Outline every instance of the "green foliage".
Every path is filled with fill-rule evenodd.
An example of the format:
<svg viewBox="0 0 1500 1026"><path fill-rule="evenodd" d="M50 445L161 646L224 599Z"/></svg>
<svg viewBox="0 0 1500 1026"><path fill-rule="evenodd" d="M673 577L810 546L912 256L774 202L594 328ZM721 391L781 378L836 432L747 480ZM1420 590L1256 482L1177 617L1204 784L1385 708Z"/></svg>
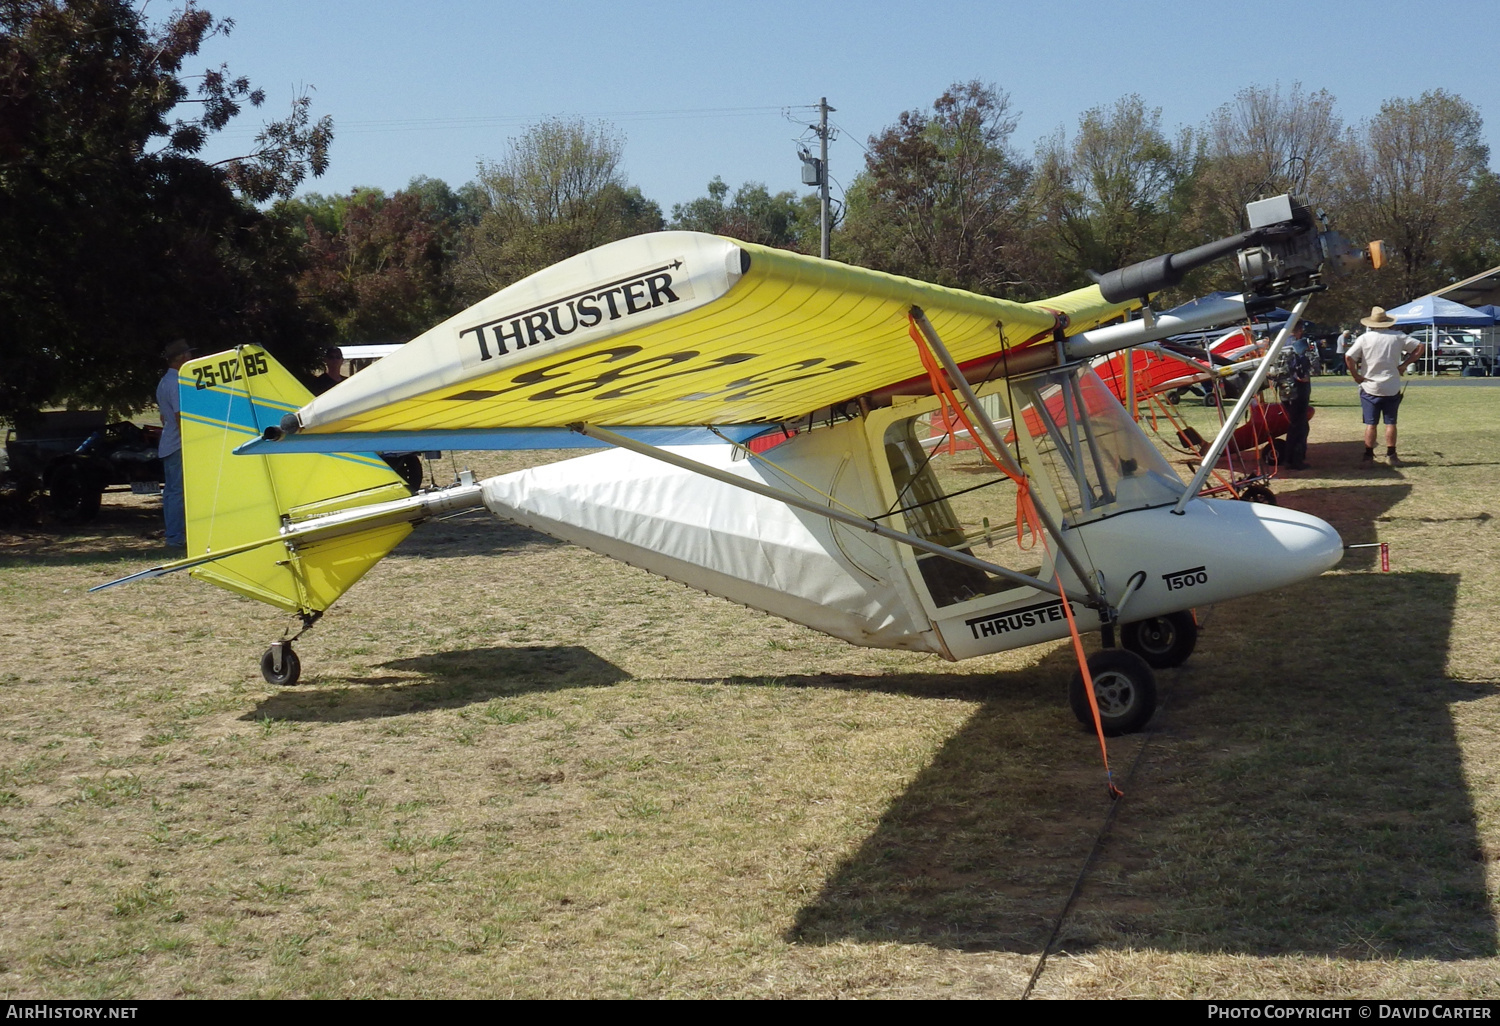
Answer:
<svg viewBox="0 0 1500 1026"><path fill-rule="evenodd" d="M1234 100L1215 110L1204 130L1205 160L1195 181L1194 227L1207 237L1220 238L1246 229L1245 204L1259 198L1286 193L1301 195L1316 205L1328 204L1335 189L1341 155L1342 123L1334 111L1335 98L1324 89L1308 94L1295 82L1284 96L1279 87L1249 87L1236 94Z"/></svg>
<svg viewBox="0 0 1500 1026"><path fill-rule="evenodd" d="M190 99L183 65L213 35L227 34L232 25L190 4L154 27L126 0L10 0L0 4L0 337L6 338L6 373L0 381L0 416L12 416L51 402L130 408L149 404L160 370L159 351L175 337L212 349L254 340L294 366L306 362L317 341L292 288L291 248L277 225L248 202L290 192L306 175L326 168L331 122L312 124L305 100L298 101L289 120L265 129L253 153L211 166L194 156L211 135L265 96L221 66L198 75L197 99Z"/></svg>
<svg viewBox="0 0 1500 1026"><path fill-rule="evenodd" d="M1174 145L1160 129L1161 109L1148 109L1139 95L1130 95L1109 106L1094 107L1081 116L1077 135L1070 141L1060 132L1039 147L1034 193L1039 230L1058 265L1050 277L1058 288L1087 284L1086 270L1106 271L1174 249L1186 193L1192 177L1195 138L1187 132Z"/></svg>
<svg viewBox="0 0 1500 1026"><path fill-rule="evenodd" d="M1009 145L1017 123L1007 93L973 80L953 86L936 100L931 111L903 111L896 124L871 140L865 168L847 193L848 210L839 249L840 258L888 271L989 294L1026 294L1032 278L1024 240L1029 221L1026 197L1032 169Z"/></svg>
<svg viewBox="0 0 1500 1026"><path fill-rule="evenodd" d="M487 295L529 274L581 252L615 240L662 228L661 208L627 183L620 169L624 139L604 124L554 119L536 125L512 142L504 161L481 163L478 180L485 208L476 225L466 233L463 254L455 271L459 290L472 299Z"/></svg>
<svg viewBox="0 0 1500 1026"><path fill-rule="evenodd" d="M334 328L339 343L407 341L457 310L446 266L455 231L439 206L424 203L418 192L400 192L388 198L378 190L363 190L309 207L304 222L303 270L297 281L304 302ZM321 226L332 222L334 232Z"/></svg>
<svg viewBox="0 0 1500 1026"><path fill-rule="evenodd" d="M789 190L772 195L763 183L747 182L736 191L732 200L726 203L728 187L721 177L715 176L708 184L707 195L684 204L674 204L669 228L705 232L769 246L816 254L819 243L818 207L815 196L800 196Z"/></svg>
<svg viewBox="0 0 1500 1026"><path fill-rule="evenodd" d="M1345 175L1342 204L1353 221L1369 237L1383 239L1393 266L1383 272L1382 293L1408 299L1428 293L1460 275L1455 262L1468 249L1494 254L1497 214L1495 182L1488 169L1489 150L1482 140L1482 119L1477 108L1455 95L1436 89L1415 99L1397 98L1385 101L1376 117L1350 133L1345 152Z"/></svg>

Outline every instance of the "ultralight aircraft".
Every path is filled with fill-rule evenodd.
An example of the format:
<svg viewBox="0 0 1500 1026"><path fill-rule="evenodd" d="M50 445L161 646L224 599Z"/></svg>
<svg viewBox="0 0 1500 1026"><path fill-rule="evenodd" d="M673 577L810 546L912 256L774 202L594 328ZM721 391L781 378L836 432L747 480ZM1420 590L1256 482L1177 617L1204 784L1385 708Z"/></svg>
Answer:
<svg viewBox="0 0 1500 1026"><path fill-rule="evenodd" d="M614 242L541 271L462 311L314 399L263 349L250 345L187 362L180 372L189 556L100 587L188 569L194 577L297 615L302 629L272 644L260 662L268 683L296 684L301 667L292 643L421 520L481 506L503 518L859 645L924 651L954 660L1072 636L1080 662L1069 696L1078 719L1106 735L1139 729L1155 709L1154 667L1178 665L1197 638L1192 608L1287 585L1330 569L1342 555L1340 535L1320 519L1283 508L1198 497L1238 418L1325 274L1379 256L1353 247L1303 204L1283 195L1249 205L1249 229L1231 238L1096 276L1096 284L1039 303L1012 302L710 235L667 231ZM1235 320L1289 298L1297 305L1187 486L1089 367L1098 355ZM411 492L374 453L389 450L605 448L606 450L476 482L466 471L453 486ZM1198 304L1190 316L1153 315L1148 300L1197 266L1235 254L1246 285L1245 294ZM959 456L942 450L933 424L960 428L981 444ZM1102 631L1106 647L1084 661L1078 632Z"/></svg>

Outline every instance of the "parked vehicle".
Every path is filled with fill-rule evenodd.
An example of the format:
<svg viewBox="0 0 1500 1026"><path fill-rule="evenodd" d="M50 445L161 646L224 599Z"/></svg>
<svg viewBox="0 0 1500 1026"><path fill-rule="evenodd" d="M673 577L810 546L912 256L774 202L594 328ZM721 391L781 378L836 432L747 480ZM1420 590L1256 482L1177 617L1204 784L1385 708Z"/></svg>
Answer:
<svg viewBox="0 0 1500 1026"><path fill-rule="evenodd" d="M1480 369L1486 375L1492 373L1494 366L1494 354L1478 332L1463 328L1438 326L1436 330L1436 349L1433 348L1434 327L1424 325L1405 332L1428 348L1417 365L1423 373L1456 369L1462 372L1472 366Z"/></svg>
<svg viewBox="0 0 1500 1026"><path fill-rule="evenodd" d="M35 498L45 494L44 508L58 521L69 524L86 523L97 514L103 492L110 487L127 487L142 493L156 493L164 480L162 463L157 454L161 428L125 422L108 424L104 411L58 411L38 414L20 421L8 434L5 445L7 460L5 488L17 509L36 508Z"/></svg>

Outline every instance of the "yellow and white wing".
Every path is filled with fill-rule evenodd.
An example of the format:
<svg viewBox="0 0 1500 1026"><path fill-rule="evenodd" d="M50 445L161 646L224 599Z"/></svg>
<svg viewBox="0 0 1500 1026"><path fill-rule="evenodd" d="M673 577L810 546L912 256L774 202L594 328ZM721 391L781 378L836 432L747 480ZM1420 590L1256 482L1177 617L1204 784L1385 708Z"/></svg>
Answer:
<svg viewBox="0 0 1500 1026"><path fill-rule="evenodd" d="M615 242L536 273L432 328L394 353L303 406L289 426L303 435L403 432L472 432L490 429L546 429L583 421L603 425L745 425L783 422L918 376L922 366L907 333L907 311L920 305L960 364L1031 345L1050 345L1056 328L1070 334L1096 326L1136 304L1107 304L1094 286L1034 305L1012 302L691 231L662 232Z"/></svg>

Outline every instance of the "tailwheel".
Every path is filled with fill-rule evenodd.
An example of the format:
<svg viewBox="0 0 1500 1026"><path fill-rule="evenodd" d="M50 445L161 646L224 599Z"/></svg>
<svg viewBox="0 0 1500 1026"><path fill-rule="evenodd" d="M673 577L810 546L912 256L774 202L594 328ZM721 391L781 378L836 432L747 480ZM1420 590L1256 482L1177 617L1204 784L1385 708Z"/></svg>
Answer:
<svg viewBox="0 0 1500 1026"><path fill-rule="evenodd" d="M1152 668L1159 669L1175 667L1185 662L1194 651L1198 635L1198 625L1191 611L1179 611L1166 616L1152 618L1124 625L1121 632L1121 643L1124 648L1142 657Z"/></svg>
<svg viewBox="0 0 1500 1026"><path fill-rule="evenodd" d="M260 669L264 680L269 684L276 686L291 686L296 684L300 676L300 661L289 641L279 641L272 644L261 658Z"/></svg>
<svg viewBox="0 0 1500 1026"><path fill-rule="evenodd" d="M1104 649L1088 657L1087 663L1093 682L1103 732L1107 737L1139 731L1150 719L1156 709L1156 687L1153 670L1142 657L1127 649ZM1074 673L1069 686L1069 701L1074 714L1082 724L1091 729L1095 726L1081 671Z"/></svg>
<svg viewBox="0 0 1500 1026"><path fill-rule="evenodd" d="M1269 487L1263 484L1254 484L1241 489L1238 497L1243 501L1274 505L1278 505L1278 500Z"/></svg>

